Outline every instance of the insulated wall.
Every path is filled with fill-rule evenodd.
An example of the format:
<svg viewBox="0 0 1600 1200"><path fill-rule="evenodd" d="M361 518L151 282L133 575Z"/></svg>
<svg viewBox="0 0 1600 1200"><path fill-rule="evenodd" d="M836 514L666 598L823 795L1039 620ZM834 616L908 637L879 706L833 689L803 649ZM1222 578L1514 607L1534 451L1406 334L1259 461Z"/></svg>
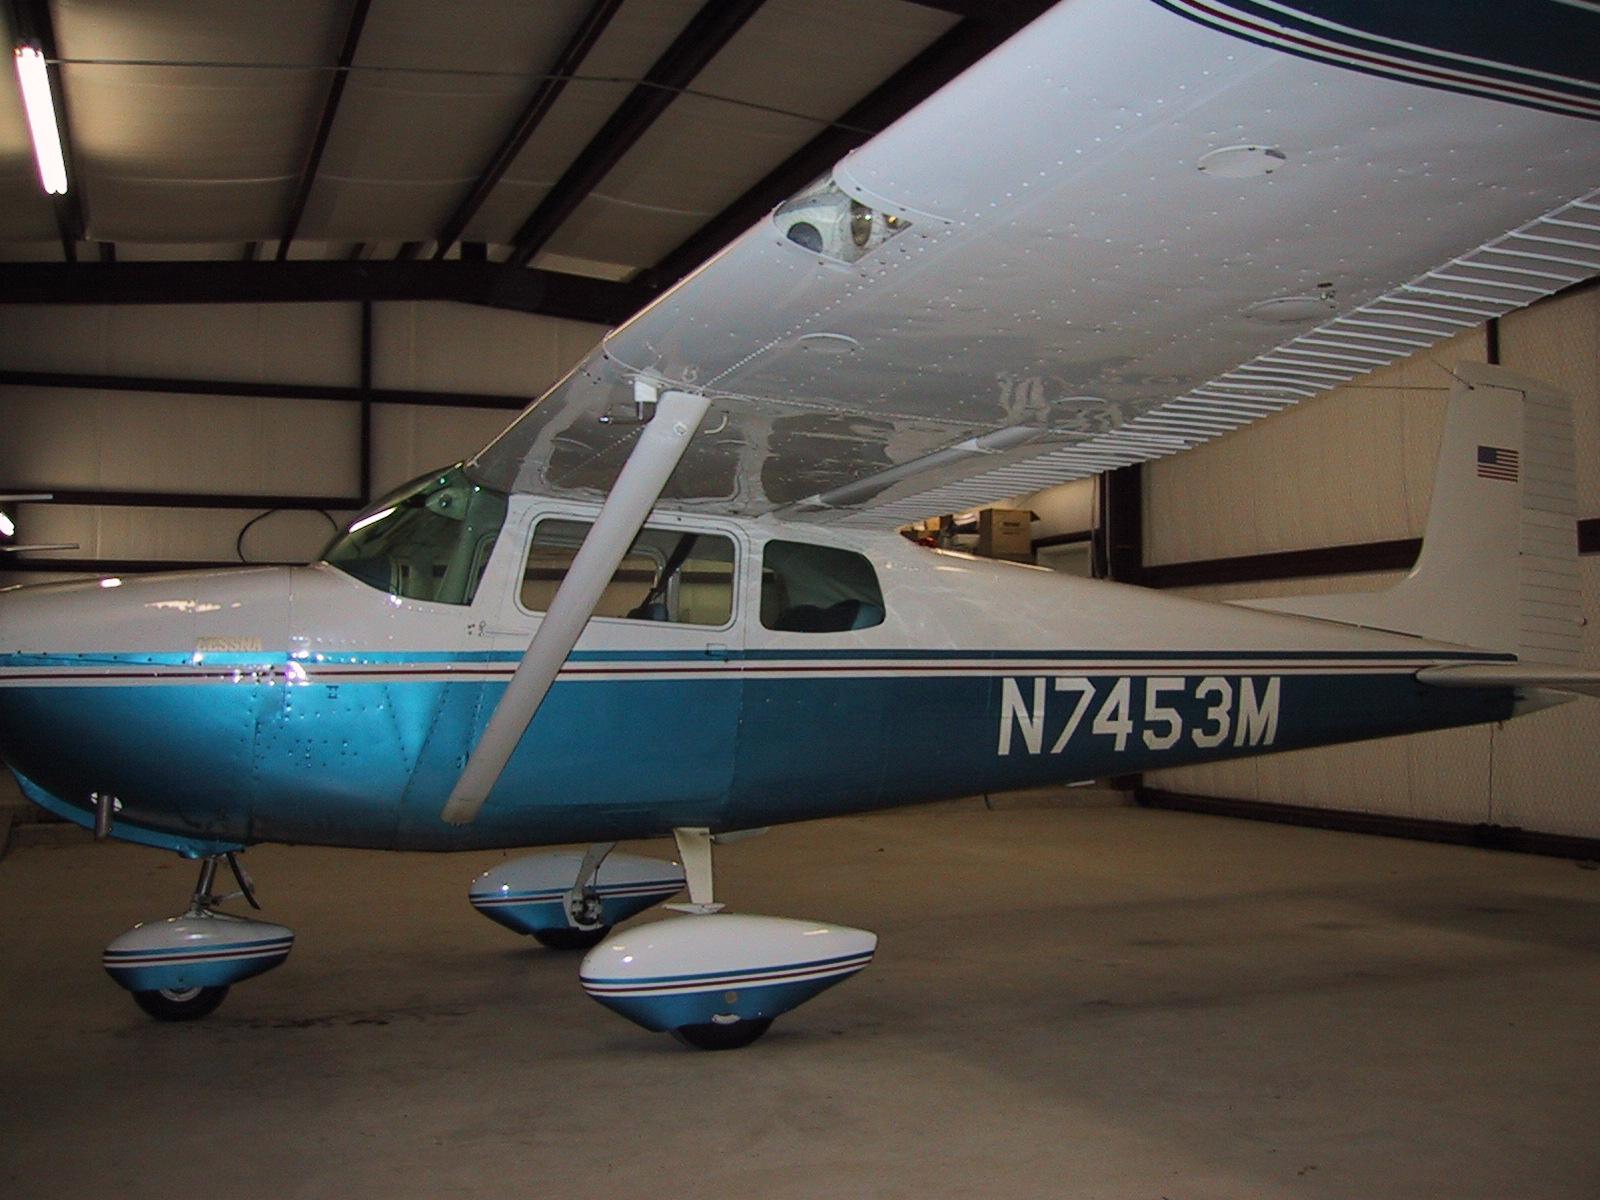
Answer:
<svg viewBox="0 0 1600 1200"><path fill-rule="evenodd" d="M1579 519L1600 516L1600 291L1593 288L1550 300L1501 319L1496 330L1481 328L1192 452L1145 467L1145 564L1207 564L1241 556L1416 537L1423 533L1452 362L1488 360L1492 348L1506 368L1552 382L1570 395L1574 405ZM1168 791L1472 824L1489 823L1554 834L1600 837L1600 700L1582 699L1505 724L1152 773L1146 782ZM1222 600L1386 587L1401 576L1396 572L1213 585L1183 589L1199 598ZM1580 559L1586 621L1582 666L1600 670L1600 555Z"/></svg>
<svg viewBox="0 0 1600 1200"><path fill-rule="evenodd" d="M590 349L604 332L602 326L451 303L392 302L373 305L368 324L358 303L0 307L0 493L49 492L112 502L7 504L17 521L17 543L75 543L55 559L146 562L306 561L364 500L478 449ZM0 582L39 582L51 574L11 570L0 555ZM370 426L363 438L363 407L370 407Z"/></svg>

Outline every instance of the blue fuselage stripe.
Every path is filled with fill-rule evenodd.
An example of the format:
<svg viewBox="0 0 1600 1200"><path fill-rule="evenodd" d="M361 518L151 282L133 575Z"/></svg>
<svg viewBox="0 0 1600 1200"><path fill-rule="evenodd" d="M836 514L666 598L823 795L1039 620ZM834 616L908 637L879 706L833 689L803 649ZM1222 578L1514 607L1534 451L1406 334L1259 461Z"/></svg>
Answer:
<svg viewBox="0 0 1600 1200"><path fill-rule="evenodd" d="M464 829L444 824L438 813L504 686L515 656L426 652L351 653L320 661L256 654L204 665L197 679L177 655L7 656L0 664L0 750L32 786L78 820L89 819L87 796L114 783L122 806L113 830L177 848L271 840L429 850L657 836L676 826L752 827L946 797L1090 778L1253 753L1502 719L1510 715L1511 690L1440 689L1418 684L1416 670L1443 661L1506 661L1507 655L1422 651L1008 650L756 652L714 660L702 655L622 652L578 655L552 691L476 822ZM321 677L321 671L374 671L374 677Z"/></svg>

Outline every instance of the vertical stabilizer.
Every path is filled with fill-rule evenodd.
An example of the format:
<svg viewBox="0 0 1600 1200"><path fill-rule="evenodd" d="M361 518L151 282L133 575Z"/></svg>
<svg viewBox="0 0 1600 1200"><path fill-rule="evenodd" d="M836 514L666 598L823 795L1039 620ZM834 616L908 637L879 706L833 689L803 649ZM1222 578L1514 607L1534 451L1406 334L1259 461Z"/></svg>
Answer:
<svg viewBox="0 0 1600 1200"><path fill-rule="evenodd" d="M1581 612L1577 556L1572 418L1567 398L1546 384L1483 364L1460 364L1452 391L1420 557L1409 576L1385 592L1289 598L1244 602L1250 607L1304 615L1516 654L1524 662L1570 665L1578 660Z"/></svg>

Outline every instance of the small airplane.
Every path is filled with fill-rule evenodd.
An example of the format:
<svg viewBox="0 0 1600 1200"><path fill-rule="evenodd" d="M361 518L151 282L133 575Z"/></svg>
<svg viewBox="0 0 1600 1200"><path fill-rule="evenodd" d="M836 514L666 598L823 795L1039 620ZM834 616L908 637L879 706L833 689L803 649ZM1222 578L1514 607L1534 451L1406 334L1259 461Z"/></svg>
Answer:
<svg viewBox="0 0 1600 1200"><path fill-rule="evenodd" d="M877 941L867 930L725 911L714 890L711 847L768 826L937 799L1511 718L1600 688L1600 675L1580 670L1571 412L1552 388L1492 366L1457 367L1418 566L1390 592L1217 604L919 546L896 531L907 522L1189 448L1600 272L1600 86L1576 47L1595 44L1600 18L1589 5L1512 5L1549 33L1503 45L1459 3L1429 3L1431 46L1393 13L1320 3L1067 0L625 324L476 457L409 483L360 514L313 565L113 578L0 592L0 749L30 799L99 833L198 859L200 878L184 915L137 926L107 946L105 969L158 1019L203 1017L239 982L285 961L293 932L220 910L220 869L257 905L239 852L263 842L438 851L587 844L511 860L473 882L469 899L489 918L556 948L582 948L584 990L631 1021L705 1049L745 1046L784 1013L868 965ZM671 836L678 863L614 852L617 841ZM612 927L687 888L678 915L617 932Z"/></svg>

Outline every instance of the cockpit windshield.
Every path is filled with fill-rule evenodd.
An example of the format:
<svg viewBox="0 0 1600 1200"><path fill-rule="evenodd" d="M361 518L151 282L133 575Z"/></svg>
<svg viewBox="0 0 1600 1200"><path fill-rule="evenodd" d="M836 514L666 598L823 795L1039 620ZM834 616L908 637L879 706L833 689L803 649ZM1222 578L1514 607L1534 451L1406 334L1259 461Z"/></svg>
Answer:
<svg viewBox="0 0 1600 1200"><path fill-rule="evenodd" d="M471 604L508 511L506 495L470 483L459 465L418 478L389 494L366 511L329 545L321 559L365 583L398 597L457 605Z"/></svg>

